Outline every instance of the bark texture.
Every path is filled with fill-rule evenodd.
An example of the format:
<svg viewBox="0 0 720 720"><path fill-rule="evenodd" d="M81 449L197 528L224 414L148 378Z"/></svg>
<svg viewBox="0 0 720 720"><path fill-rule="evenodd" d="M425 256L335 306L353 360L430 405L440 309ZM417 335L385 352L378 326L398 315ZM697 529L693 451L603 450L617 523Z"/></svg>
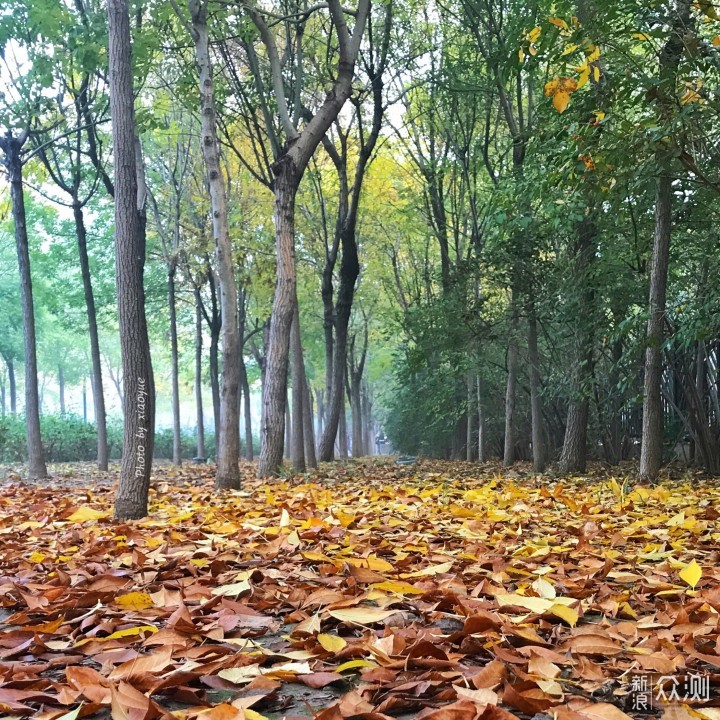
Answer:
<svg viewBox="0 0 720 720"><path fill-rule="evenodd" d="M123 379L124 436L120 478L115 504L115 517L120 520L140 518L146 515L154 439L155 391L146 321L143 277L145 258L145 238L144 185L139 185L142 169L138 167L139 149L135 122L129 15L127 0L107 0L109 42L110 102L114 156L116 273Z"/></svg>

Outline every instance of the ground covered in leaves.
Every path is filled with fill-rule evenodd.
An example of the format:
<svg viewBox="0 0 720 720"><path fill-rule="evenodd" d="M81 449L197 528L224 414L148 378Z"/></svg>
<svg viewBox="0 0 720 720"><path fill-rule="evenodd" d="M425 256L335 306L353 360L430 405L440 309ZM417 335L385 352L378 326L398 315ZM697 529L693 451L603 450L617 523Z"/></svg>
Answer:
<svg viewBox="0 0 720 720"><path fill-rule="evenodd" d="M253 480L250 466L243 491L218 494L212 489L212 467L158 468L153 485L151 515L146 520L118 525L111 520L112 481L65 466L51 486L25 485L8 475L0 486L0 716L51 720L93 717L119 720L272 718L468 720L621 720L630 716L720 720L720 589L718 507L720 488L709 482L674 481L652 488L629 488L607 476L559 480L481 470L472 465L424 462L405 467L377 461L331 468L327 473L266 484Z"/></svg>

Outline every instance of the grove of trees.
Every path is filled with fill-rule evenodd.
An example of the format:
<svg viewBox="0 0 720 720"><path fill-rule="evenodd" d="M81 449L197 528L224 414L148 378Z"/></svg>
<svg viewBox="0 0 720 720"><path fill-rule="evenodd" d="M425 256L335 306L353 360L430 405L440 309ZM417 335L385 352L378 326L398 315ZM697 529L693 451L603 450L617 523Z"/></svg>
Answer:
<svg viewBox="0 0 720 720"><path fill-rule="evenodd" d="M506 467L527 459L540 474L552 463L562 473L583 474L589 460L638 461L640 478L653 482L669 461L720 475L720 259L719 246L720 15L712 2L604 0L358 0L351 2L167 0L6 0L0 10L0 159L0 463L24 458L28 477L44 479L61 434L92 426L93 455L102 471L122 451L116 517L145 516L154 448L176 463L214 458L217 488L240 488L240 459L255 460L261 478L284 473L284 456L296 472L313 471L319 461L376 453L385 432L396 452L483 462L496 456ZM25 435L20 458L14 444L19 422ZM68 407L73 392L83 407Z"/></svg>

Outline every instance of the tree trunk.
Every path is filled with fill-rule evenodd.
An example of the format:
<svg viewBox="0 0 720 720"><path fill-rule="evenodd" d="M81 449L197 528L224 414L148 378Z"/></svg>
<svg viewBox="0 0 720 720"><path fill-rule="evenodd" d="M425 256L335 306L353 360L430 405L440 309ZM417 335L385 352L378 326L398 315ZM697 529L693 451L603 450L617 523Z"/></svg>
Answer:
<svg viewBox="0 0 720 720"><path fill-rule="evenodd" d="M355 230L353 225L352 232L345 232L342 237L342 246L343 252L340 271L340 282L335 309L335 344L333 358L332 384L327 399L324 431L321 438L319 452L320 461L327 462L333 459L334 446L341 417L341 409L344 405L345 379L347 360L348 330L354 295L355 284L360 270L359 262L354 234Z"/></svg>
<svg viewBox="0 0 720 720"><path fill-rule="evenodd" d="M120 478L115 504L115 517L119 520L135 519L146 516L154 439L155 391L145 313L143 274L145 259L145 236L144 195L139 185L141 169L138 165L138 154L132 76L131 40L127 0L107 0L110 82L110 102L114 155L116 272L123 380L124 439Z"/></svg>
<svg viewBox="0 0 720 720"><path fill-rule="evenodd" d="M195 303L195 328L196 332L195 353L195 392L196 408L197 442L196 457L200 459L205 459L205 443L204 422L202 388L202 377L203 335L202 316L200 292L199 288L195 287L194 291Z"/></svg>
<svg viewBox="0 0 720 720"><path fill-rule="evenodd" d="M66 411L65 404L65 382L63 369L61 365L58 368L59 401L60 407L60 411L61 415L65 415Z"/></svg>
<svg viewBox="0 0 720 720"><path fill-rule="evenodd" d="M216 488L240 488L239 459L239 395L240 369L238 360L240 349L238 322L238 304L233 265L232 246L229 235L227 204L225 193L225 185L220 166L219 144L217 135L215 102L206 18L208 6L201 0L187 0L192 22L192 33L195 44L199 78L202 140L202 150L210 189L213 232L215 244L219 284L222 325L222 373L220 393L220 427L216 429Z"/></svg>
<svg viewBox="0 0 720 720"><path fill-rule="evenodd" d="M86 424L87 422L87 400L86 381L84 377L83 382L82 398L83 414L83 419Z"/></svg>
<svg viewBox="0 0 720 720"><path fill-rule="evenodd" d="M97 437L97 460L98 468L102 471L108 471L108 452L107 425L102 373L102 368L96 310L87 247L87 237L83 209L80 203L75 199L73 203L73 210L86 309L88 324L91 354L93 399Z"/></svg>
<svg viewBox="0 0 720 720"><path fill-rule="evenodd" d="M10 397L10 412L14 417L17 413L17 393L15 372L14 365L14 361L11 359L6 361L8 372L8 381Z"/></svg>
<svg viewBox="0 0 720 720"><path fill-rule="evenodd" d="M341 459L348 459L348 454L347 420L345 405L345 392L343 392L342 397L338 429L338 454Z"/></svg>
<svg viewBox="0 0 720 720"><path fill-rule="evenodd" d="M356 373L352 373L351 386L351 405L352 427L352 457L359 458L364 456L363 439L363 421L361 391L361 377L358 377Z"/></svg>
<svg viewBox="0 0 720 720"><path fill-rule="evenodd" d="M284 425L291 324L297 301L294 235L295 198L299 181L291 157L285 155L277 166L275 184L275 210L277 278L270 324L270 333L266 361L266 379L263 394L264 419L263 417L261 452L258 468L258 477L276 476L282 462Z"/></svg>
<svg viewBox="0 0 720 720"><path fill-rule="evenodd" d="M517 345L517 328L518 322L516 304L517 300L515 287L511 295L510 322L507 356L507 368L508 372L506 386L505 411L505 433L503 465L508 467L515 463L516 456L515 446L516 442L515 408L517 389L518 352Z"/></svg>
<svg viewBox="0 0 720 720"><path fill-rule="evenodd" d="M303 417L306 464L308 468L313 469L317 468L317 459L315 449L315 438L313 424L313 410L312 395L305 376L303 379L303 391L304 395L303 406Z"/></svg>
<svg viewBox="0 0 720 720"><path fill-rule="evenodd" d="M292 382L292 461L295 472L304 473L306 469L305 454L304 423L304 402L305 390L304 385L305 373L302 348L298 305L296 303L291 326L291 348L292 362L291 366Z"/></svg>
<svg viewBox="0 0 720 720"><path fill-rule="evenodd" d="M484 404L484 399L482 391L482 381L479 374L476 381L477 385L478 426L478 463L484 463L487 461L486 454L486 424Z"/></svg>
<svg viewBox="0 0 720 720"><path fill-rule="evenodd" d="M645 367L642 436L640 467L640 475L642 479L651 482L657 479L662 464L664 430L661 386L662 376L662 345L664 338L666 291L669 262L669 252L672 223L672 176L664 170L657 181L655 217L655 228L650 282L649 313L647 328L647 344L645 356Z"/></svg>
<svg viewBox="0 0 720 720"><path fill-rule="evenodd" d="M474 409L473 407L475 398L474 385L472 373L468 372L466 380L467 385L466 412L467 417L466 430L466 458L467 462L472 462L474 453L474 429L473 425Z"/></svg>
<svg viewBox="0 0 720 720"><path fill-rule="evenodd" d="M324 391L317 388L315 392L317 403L317 434L318 438L322 438L324 427L324 417L325 413L324 402Z"/></svg>
<svg viewBox="0 0 720 720"><path fill-rule="evenodd" d="M175 267L173 263L168 272L168 299L170 326L171 350L171 374L172 396L173 428L173 456L172 461L174 465L181 465L181 432L179 386L179 371L177 325L176 308Z"/></svg>
<svg viewBox="0 0 720 720"><path fill-rule="evenodd" d="M286 396L285 411L285 428L283 450L283 454L284 458L291 459L292 447L292 439L293 435L292 428L292 415L291 406L288 398Z"/></svg>
<svg viewBox="0 0 720 720"><path fill-rule="evenodd" d="M215 435L216 453L219 438L220 420L220 407L221 403L220 396L220 379L219 356L219 328L211 327L211 335L209 355L211 390L213 405L214 431Z"/></svg>
<svg viewBox="0 0 720 720"><path fill-rule="evenodd" d="M23 133L17 138L7 135L0 139L0 145L4 152L4 163L7 169L11 192L12 210L19 270L23 321L25 366L25 415L28 463L28 478L33 479L42 479L48 477L41 437L40 420L40 404L38 386L35 319L29 249L26 220L22 174L21 149L27 138L27 133Z"/></svg>
<svg viewBox="0 0 720 720"><path fill-rule="evenodd" d="M533 450L533 467L536 474L544 471L546 463L545 436L542 404L540 371L539 373L540 359L538 348L537 325L534 303L531 303L528 313L528 353L531 399L532 440Z"/></svg>
<svg viewBox="0 0 720 720"><path fill-rule="evenodd" d="M247 368L243 357L241 356L240 368L241 372L240 380L243 399L244 415L244 425L246 445L245 456L247 460L252 462L254 458L251 405L250 388L247 373Z"/></svg>

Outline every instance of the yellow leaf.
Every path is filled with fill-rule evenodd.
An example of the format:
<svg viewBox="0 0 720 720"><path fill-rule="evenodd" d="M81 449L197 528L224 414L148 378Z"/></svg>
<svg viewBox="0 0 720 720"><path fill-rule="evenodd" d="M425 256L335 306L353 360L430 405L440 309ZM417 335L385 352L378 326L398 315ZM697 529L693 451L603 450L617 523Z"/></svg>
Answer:
<svg viewBox="0 0 720 720"><path fill-rule="evenodd" d="M397 613L397 610L384 610L379 608L363 607L329 610L329 615L334 618L343 622L354 623L362 625L380 622Z"/></svg>
<svg viewBox="0 0 720 720"><path fill-rule="evenodd" d="M91 520L95 520L110 517L110 511L99 511L87 506L80 506L73 514L68 517L68 521L73 522L83 522Z"/></svg>
<svg viewBox="0 0 720 720"><path fill-rule="evenodd" d="M549 610L550 613L563 620L571 626L575 626L578 620L579 616L578 612L574 609L565 605L555 603Z"/></svg>
<svg viewBox="0 0 720 720"><path fill-rule="evenodd" d="M314 551L307 551L302 553L302 556L304 559L316 562L332 562L330 558L326 555L320 552Z"/></svg>
<svg viewBox="0 0 720 720"><path fill-rule="evenodd" d="M531 43L535 43L539 38L541 34L542 30L540 26L537 26L527 33L527 38Z"/></svg>
<svg viewBox="0 0 720 720"><path fill-rule="evenodd" d="M547 580L541 577L532 582L532 587L538 594L541 598L554 599L557 595L554 586Z"/></svg>
<svg viewBox="0 0 720 720"><path fill-rule="evenodd" d="M634 38L642 41L646 41L650 40L650 38L647 34L643 33L635 33L631 36Z"/></svg>
<svg viewBox="0 0 720 720"><path fill-rule="evenodd" d="M398 594L416 594L421 595L425 593L425 590L416 587L408 583L399 581L384 581L384 582L373 584L372 588Z"/></svg>
<svg viewBox="0 0 720 720"><path fill-rule="evenodd" d="M108 636L107 639L117 639L141 634L145 632L154 633L158 632L158 628L153 625L142 625L118 631L117 631Z"/></svg>
<svg viewBox="0 0 720 720"><path fill-rule="evenodd" d="M317 640L324 649L329 652L338 652L342 650L347 646L347 642L342 638L336 635L322 633L317 636Z"/></svg>
<svg viewBox="0 0 720 720"><path fill-rule="evenodd" d="M28 558L29 561L33 563L41 563L46 557L46 555L38 551L34 551Z"/></svg>
<svg viewBox="0 0 720 720"><path fill-rule="evenodd" d="M715 35L712 40L712 43L714 47L720 47L720 36L716 35Z"/></svg>
<svg viewBox="0 0 720 720"><path fill-rule="evenodd" d="M519 60L520 63L524 62L525 56L524 50L521 47L518 52L518 56Z"/></svg>
<svg viewBox="0 0 720 720"><path fill-rule="evenodd" d="M557 89L559 85L559 80L555 79L547 82L544 88L544 92L545 96L549 96L554 94ZM465 495L465 500L469 499L468 495L473 492L478 492L476 491L469 491Z"/></svg>
<svg viewBox="0 0 720 720"><path fill-rule="evenodd" d="M453 561L448 561L448 562L433 566L430 566L421 570L410 573L401 574L401 577L406 578L426 577L449 572L453 566Z"/></svg>
<svg viewBox="0 0 720 720"><path fill-rule="evenodd" d="M600 59L600 47L592 45L588 49L589 53L587 57L587 63L593 63Z"/></svg>
<svg viewBox="0 0 720 720"><path fill-rule="evenodd" d="M702 569L694 558L691 563L690 563L681 570L679 574L682 580L683 580L694 589L702 576Z"/></svg>
<svg viewBox="0 0 720 720"><path fill-rule="evenodd" d="M268 720L267 716L261 714L251 709L243 708L243 712L246 720Z"/></svg>
<svg viewBox="0 0 720 720"><path fill-rule="evenodd" d="M601 77L600 68L596 66L593 69L593 74L594 80L595 82L599 82Z"/></svg>
<svg viewBox="0 0 720 720"><path fill-rule="evenodd" d="M283 508L282 510L280 523L280 527L288 527L291 523L291 519L287 509Z"/></svg>
<svg viewBox="0 0 720 720"><path fill-rule="evenodd" d="M577 85L577 89L580 89L586 85L589 80L590 74L590 68L586 67L581 73L578 80Z"/></svg>
<svg viewBox="0 0 720 720"><path fill-rule="evenodd" d="M562 30L569 31L569 27L566 21L560 18L553 17L549 17L548 20L550 23Z"/></svg>
<svg viewBox="0 0 720 720"><path fill-rule="evenodd" d="M337 667L335 671L339 673L352 669L366 667L378 667L377 663L372 661L368 660L357 659L346 662Z"/></svg>
<svg viewBox="0 0 720 720"><path fill-rule="evenodd" d="M149 608L154 607L154 603L152 598L148 593L142 592L132 592L116 597L115 602L114 603L127 610L143 610Z"/></svg>
<svg viewBox="0 0 720 720"><path fill-rule="evenodd" d="M562 113L566 110L569 103L570 98L570 94L564 91L557 91L553 96L553 105L558 112Z"/></svg>
<svg viewBox="0 0 720 720"><path fill-rule="evenodd" d="M569 55L579 48L577 47L580 47L576 44L572 44L565 48L561 56L565 56Z"/></svg>
<svg viewBox="0 0 720 720"><path fill-rule="evenodd" d="M242 581L222 586L215 588L211 591L213 595L234 596L238 596L252 588L247 580L242 580Z"/></svg>

